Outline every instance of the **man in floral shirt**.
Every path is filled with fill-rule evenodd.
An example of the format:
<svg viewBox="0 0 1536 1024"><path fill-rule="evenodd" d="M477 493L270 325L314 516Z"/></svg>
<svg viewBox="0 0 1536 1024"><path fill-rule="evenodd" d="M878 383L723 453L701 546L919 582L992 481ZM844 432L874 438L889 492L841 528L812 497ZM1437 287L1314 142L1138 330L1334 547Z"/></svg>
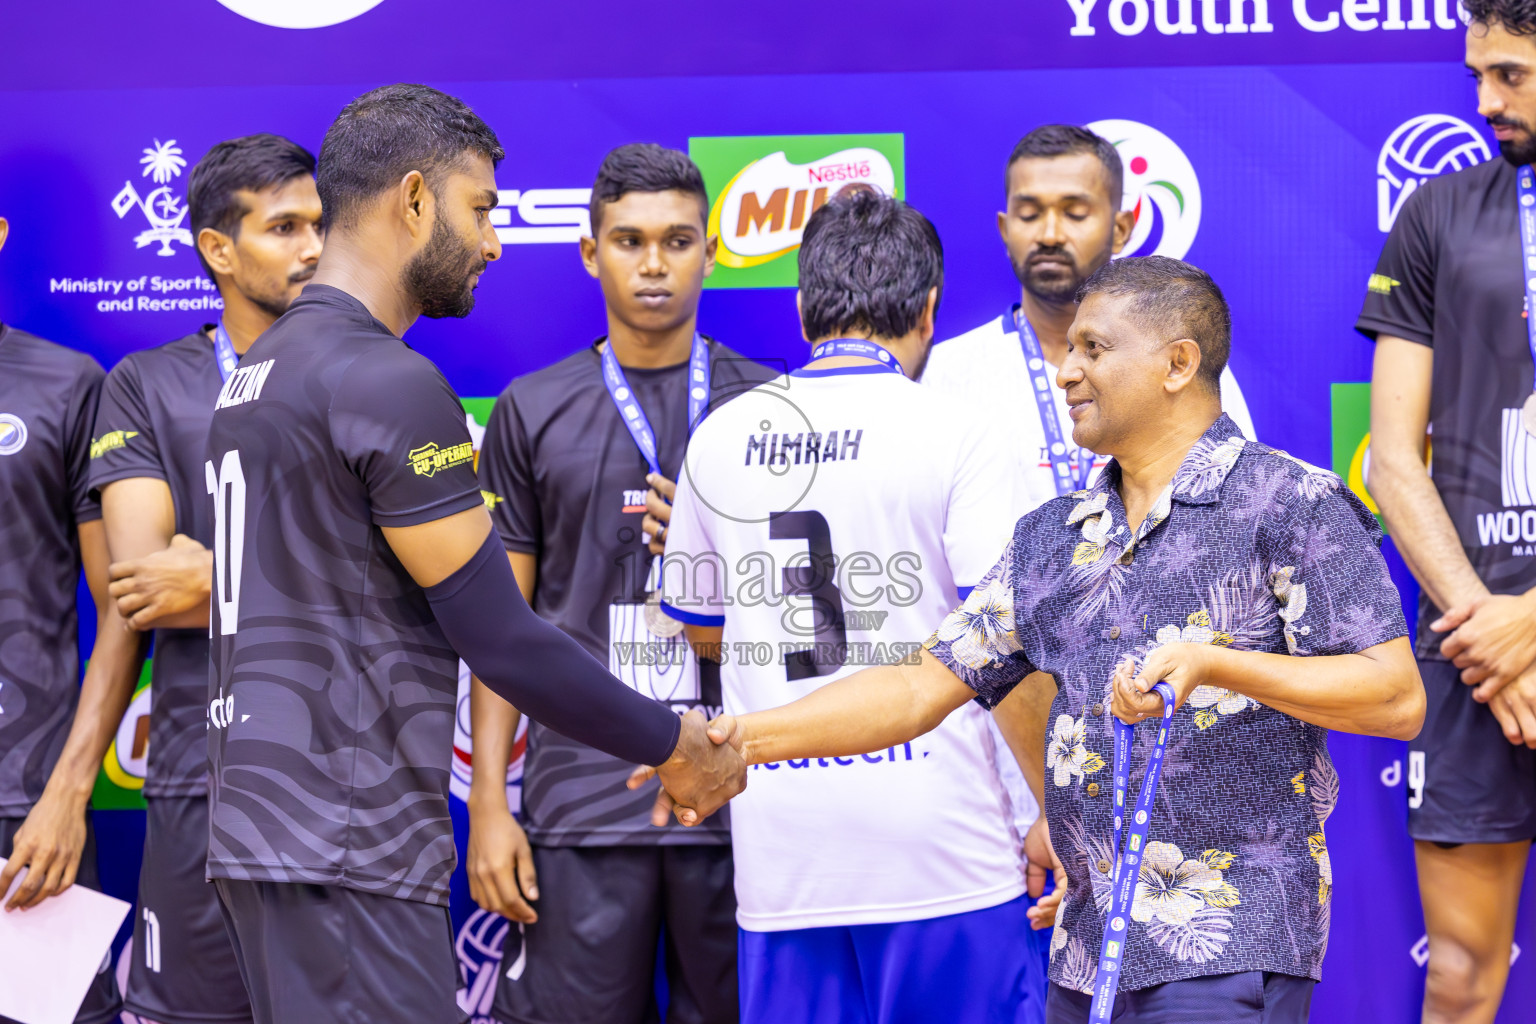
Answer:
<svg viewBox="0 0 1536 1024"><path fill-rule="evenodd" d="M1087 1020L1113 872L1113 714L1131 723L1162 714L1153 683L1166 681L1176 694L1164 765L1126 932L1115 1021L1304 1021L1326 946L1332 878L1323 828L1339 788L1326 746L1327 729L1408 738L1420 728L1425 704L1396 591L1380 556L1376 521L1335 476L1244 437L1221 409L1217 382L1229 349L1230 319L1222 293L1205 273L1179 261L1149 256L1108 263L1084 285L1059 383L1067 393L1077 445L1115 456L1094 487L1052 500L1019 521L1013 540L993 569L928 640L919 664L875 668L847 677L783 708L715 722L714 737L737 745L749 762L855 754L919 736L972 697L990 708L1037 669L1058 680L1047 758L1046 812L1053 844L1070 878L1053 943L1048 1022ZM1157 734L1152 725L1135 731L1130 782L1137 788Z"/></svg>

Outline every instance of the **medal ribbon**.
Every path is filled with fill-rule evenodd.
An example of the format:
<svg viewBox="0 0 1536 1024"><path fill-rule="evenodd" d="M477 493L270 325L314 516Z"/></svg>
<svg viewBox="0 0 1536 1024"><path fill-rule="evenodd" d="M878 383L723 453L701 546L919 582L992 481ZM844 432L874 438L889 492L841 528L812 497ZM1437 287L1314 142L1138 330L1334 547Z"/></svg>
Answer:
<svg viewBox="0 0 1536 1024"><path fill-rule="evenodd" d="M1134 737L1134 727L1115 718L1114 723L1114 809L1113 849L1115 853L1110 908L1105 923L1089 1024L1110 1024L1125 949L1130 910L1145 846L1166 747L1169 722L1176 706L1172 688L1163 681L1153 686L1165 703L1158 723L1159 735L1147 765L1139 797L1136 804L1126 849L1121 848L1122 828L1129 785L1130 750Z"/></svg>
<svg viewBox="0 0 1536 1024"><path fill-rule="evenodd" d="M214 342L216 361L221 377L221 381L226 382L238 366L239 358L233 347L232 343L226 330L221 321L215 325Z"/></svg>
<svg viewBox="0 0 1536 1024"><path fill-rule="evenodd" d="M629 432L653 473L661 475L655 434L643 410L629 385L610 343L601 352L602 369L605 385ZM711 374L708 345L700 334L695 333L690 354L688 388L688 430L690 435L705 416L709 399Z"/></svg>
<svg viewBox="0 0 1536 1024"><path fill-rule="evenodd" d="M854 356L876 360L882 369L905 376L904 372L895 358L887 349L875 343L860 339L833 339L819 344L813 349L811 355L813 361L834 356Z"/></svg>
<svg viewBox="0 0 1536 1024"><path fill-rule="evenodd" d="M1529 343L1534 365L1536 365L1536 175L1530 165L1519 167L1517 174L1518 199L1518 218L1521 236L1522 256L1522 273L1525 289L1526 319ZM1536 392L1536 379L1533 379L1533 392Z"/></svg>
<svg viewBox="0 0 1536 1024"><path fill-rule="evenodd" d="M1010 308L1004 319L1005 333L1009 322L1013 323L1013 331L1018 334L1030 377L1039 416L1047 444L1047 451L1058 496L1064 496L1087 487L1093 470L1093 456L1084 449L1079 449L1080 466L1076 476L1071 472L1070 458L1059 420L1041 346L1028 321L1018 306Z"/></svg>

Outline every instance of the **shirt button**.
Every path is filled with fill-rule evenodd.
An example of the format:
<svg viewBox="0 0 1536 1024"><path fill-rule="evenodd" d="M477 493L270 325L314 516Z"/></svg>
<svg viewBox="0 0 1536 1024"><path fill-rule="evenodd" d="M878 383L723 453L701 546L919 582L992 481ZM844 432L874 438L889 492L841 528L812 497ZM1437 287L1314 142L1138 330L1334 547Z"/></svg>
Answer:
<svg viewBox="0 0 1536 1024"><path fill-rule="evenodd" d="M1086 788L1087 795L1090 797L1095 797L1099 795L1100 787L1097 782L1090 782Z"/></svg>
<svg viewBox="0 0 1536 1024"><path fill-rule="evenodd" d="M1095 717L1102 716L1104 709L1104 705L1101 703L1096 703L1089 708L1091 712Z"/></svg>
<svg viewBox="0 0 1536 1024"><path fill-rule="evenodd" d="M1109 638L1112 640L1118 639L1121 634L1121 628L1118 626L1112 626L1109 631Z"/></svg>
<svg viewBox="0 0 1536 1024"><path fill-rule="evenodd" d="M1098 873L1105 876L1109 876L1111 866L1108 860L1100 859L1095 865Z"/></svg>

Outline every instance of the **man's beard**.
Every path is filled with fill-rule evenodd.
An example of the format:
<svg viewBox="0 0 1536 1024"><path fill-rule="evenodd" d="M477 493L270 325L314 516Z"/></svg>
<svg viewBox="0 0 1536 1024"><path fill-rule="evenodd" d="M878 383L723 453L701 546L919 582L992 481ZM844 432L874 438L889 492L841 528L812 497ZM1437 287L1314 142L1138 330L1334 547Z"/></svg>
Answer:
<svg viewBox="0 0 1536 1024"><path fill-rule="evenodd" d="M257 307L275 319L284 315L291 305L291 301L288 297L288 292L285 287L282 291L272 295L245 294L245 298ZM289 276L287 284L308 282L314 275L315 270L312 266L299 273Z"/></svg>
<svg viewBox="0 0 1536 1024"><path fill-rule="evenodd" d="M1069 256L1060 250L1041 248L1033 250L1023 261L1014 263L1016 277L1027 292L1042 303L1059 306L1075 302L1078 290L1085 279ZM1059 255L1064 259L1062 263L1051 263L1045 266L1031 265L1031 260L1044 253ZM1062 270L1070 267L1070 272L1063 275Z"/></svg>
<svg viewBox="0 0 1536 1024"><path fill-rule="evenodd" d="M485 269L486 261L474 250L463 246L451 235L444 220L439 216L434 222L432 233L426 246L409 261L404 272L403 283L420 305L422 315L431 318L465 318L474 308L475 298L471 283L473 276Z"/></svg>
<svg viewBox="0 0 1536 1024"><path fill-rule="evenodd" d="M1489 126L1503 126L1516 128L1524 132L1524 137L1499 141L1498 145L1503 158L1511 164L1518 167L1536 163L1536 136L1525 122L1519 119L1502 115L1498 115L1488 119Z"/></svg>

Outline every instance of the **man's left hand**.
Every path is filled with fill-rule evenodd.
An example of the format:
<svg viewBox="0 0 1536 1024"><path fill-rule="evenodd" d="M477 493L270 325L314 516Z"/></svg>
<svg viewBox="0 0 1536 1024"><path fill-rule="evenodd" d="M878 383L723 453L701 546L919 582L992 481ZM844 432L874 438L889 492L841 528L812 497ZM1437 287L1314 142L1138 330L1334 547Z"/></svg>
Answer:
<svg viewBox="0 0 1536 1024"><path fill-rule="evenodd" d="M1128 657L1117 665L1112 681L1112 712L1123 721L1133 725L1148 718L1160 717L1163 712L1162 696L1151 692L1157 682L1166 682L1175 692L1175 709L1181 706L1193 690L1207 681L1209 661L1212 650L1211 645L1198 643L1170 643L1154 649L1144 659L1140 672L1136 673L1133 662Z"/></svg>
<svg viewBox="0 0 1536 1024"><path fill-rule="evenodd" d="M140 631L151 629L160 620L196 609L208 601L211 588L212 554L201 543L183 534L176 534L167 548L139 559L111 564L109 568L109 593L117 603L120 616L133 628Z"/></svg>
<svg viewBox="0 0 1536 1024"><path fill-rule="evenodd" d="M1536 595L1495 595L1489 594L1450 609L1429 627L1436 632L1452 631L1441 644L1441 653L1461 669L1462 682L1474 686L1474 700L1486 703L1505 686L1512 682L1536 662Z"/></svg>
<svg viewBox="0 0 1536 1024"><path fill-rule="evenodd" d="M650 486L646 499L647 512L642 522L642 535L647 539L649 550L656 555L664 555L666 532L670 521L671 503L675 496L676 488L675 482L659 474L647 474L647 482Z"/></svg>

